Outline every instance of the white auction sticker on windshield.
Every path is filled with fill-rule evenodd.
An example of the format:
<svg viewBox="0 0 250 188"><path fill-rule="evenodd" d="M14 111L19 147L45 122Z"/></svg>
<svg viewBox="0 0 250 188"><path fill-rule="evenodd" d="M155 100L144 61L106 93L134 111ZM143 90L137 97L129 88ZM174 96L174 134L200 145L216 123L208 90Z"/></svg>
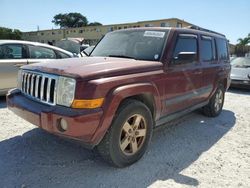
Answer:
<svg viewBox="0 0 250 188"><path fill-rule="evenodd" d="M165 32L155 31L145 31L144 34L145 37L152 37L163 38L165 34Z"/></svg>

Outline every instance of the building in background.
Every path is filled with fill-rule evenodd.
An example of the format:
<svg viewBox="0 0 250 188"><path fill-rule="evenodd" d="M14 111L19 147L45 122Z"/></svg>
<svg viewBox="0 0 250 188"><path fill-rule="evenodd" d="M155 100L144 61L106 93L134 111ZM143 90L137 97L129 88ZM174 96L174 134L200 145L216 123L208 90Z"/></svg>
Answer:
<svg viewBox="0 0 250 188"><path fill-rule="evenodd" d="M23 32L22 34L22 38L23 40L39 42L44 43L54 43L61 40L61 39L68 38L84 38L84 43L92 45L96 44L106 33L117 30L130 28L147 27L186 27L194 25L185 21L175 18L171 18L169 19L155 20L147 21L143 21L131 23L115 24L110 25L94 26L88 26L76 28L55 29L49 30L44 30L27 32Z"/></svg>

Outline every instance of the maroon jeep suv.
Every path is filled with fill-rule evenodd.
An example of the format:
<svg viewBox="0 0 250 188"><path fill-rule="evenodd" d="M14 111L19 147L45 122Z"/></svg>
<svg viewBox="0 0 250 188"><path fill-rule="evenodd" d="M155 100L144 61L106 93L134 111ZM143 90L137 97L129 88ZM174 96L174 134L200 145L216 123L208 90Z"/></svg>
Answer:
<svg viewBox="0 0 250 188"><path fill-rule="evenodd" d="M149 144L154 128L162 125L196 109L201 108L205 115L212 117L218 116L222 110L225 92L228 88L230 83L230 68L227 40L224 35L211 31L198 28L137 28L111 32L107 34L97 45L91 53L89 57L57 60L23 66L19 72L18 88L10 91L7 96L8 108L24 119L53 134L79 141L89 148L96 147L102 157L115 166L124 167L129 165L141 158Z"/></svg>

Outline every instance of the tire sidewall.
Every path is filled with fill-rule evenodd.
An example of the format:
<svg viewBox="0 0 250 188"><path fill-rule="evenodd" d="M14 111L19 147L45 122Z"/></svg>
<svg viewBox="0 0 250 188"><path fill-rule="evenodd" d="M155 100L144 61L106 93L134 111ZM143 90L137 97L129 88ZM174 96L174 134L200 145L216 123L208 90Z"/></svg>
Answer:
<svg viewBox="0 0 250 188"><path fill-rule="evenodd" d="M216 116L218 116L221 112L223 108L225 95L225 91L223 86L221 85L219 85L212 99L211 103L212 113ZM217 112L215 108L216 97L217 93L221 90L222 91L222 95L223 97L221 106L219 110Z"/></svg>
<svg viewBox="0 0 250 188"><path fill-rule="evenodd" d="M151 113L149 110L143 103L135 101L135 103L130 105L125 106L117 115L114 120L112 124L112 128L111 132L110 143L111 144L110 151L111 157L115 164L119 166L127 166L135 162L141 158L145 152L150 142L152 136L153 122ZM143 116L146 122L147 126L146 138L145 139L143 144L139 150L133 155L129 156L124 154L120 148L120 136L121 130L124 124L127 120L130 117L135 114L139 114Z"/></svg>

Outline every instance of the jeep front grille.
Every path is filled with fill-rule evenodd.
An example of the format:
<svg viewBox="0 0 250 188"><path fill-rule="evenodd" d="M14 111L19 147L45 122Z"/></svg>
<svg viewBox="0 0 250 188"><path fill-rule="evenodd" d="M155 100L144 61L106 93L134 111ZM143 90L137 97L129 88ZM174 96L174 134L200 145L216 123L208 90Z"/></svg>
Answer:
<svg viewBox="0 0 250 188"><path fill-rule="evenodd" d="M22 72L21 81L21 89L22 93L23 93L34 99L42 102L47 104L54 105L56 104L56 92L57 80L57 76L47 74L32 72L24 71Z"/></svg>

